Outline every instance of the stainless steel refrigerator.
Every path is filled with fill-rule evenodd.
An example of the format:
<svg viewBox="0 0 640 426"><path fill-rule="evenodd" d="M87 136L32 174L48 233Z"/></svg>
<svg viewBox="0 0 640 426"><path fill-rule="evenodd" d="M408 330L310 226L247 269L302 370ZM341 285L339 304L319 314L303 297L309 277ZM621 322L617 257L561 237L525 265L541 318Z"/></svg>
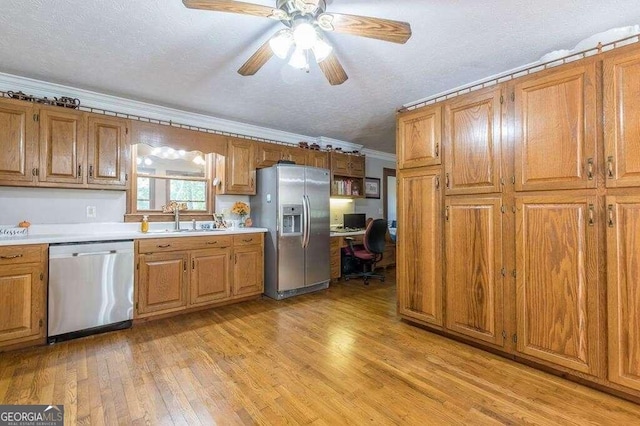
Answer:
<svg viewBox="0 0 640 426"><path fill-rule="evenodd" d="M330 224L330 175L327 169L286 164L279 164L272 167L258 170L257 175L257 195L251 197L251 215L256 226L270 229L265 239L265 295L278 300L300 294L327 288L330 280L330 242L329 238Z"/></svg>

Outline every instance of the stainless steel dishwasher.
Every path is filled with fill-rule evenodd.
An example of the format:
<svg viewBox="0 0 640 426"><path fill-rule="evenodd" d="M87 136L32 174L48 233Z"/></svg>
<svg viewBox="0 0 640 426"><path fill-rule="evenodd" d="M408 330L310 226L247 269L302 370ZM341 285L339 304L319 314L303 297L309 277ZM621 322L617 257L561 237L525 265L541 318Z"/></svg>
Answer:
<svg viewBox="0 0 640 426"><path fill-rule="evenodd" d="M131 327L133 312L134 254L133 241L119 241L62 244L49 246L48 334L48 342L51 343L101 332Z"/></svg>

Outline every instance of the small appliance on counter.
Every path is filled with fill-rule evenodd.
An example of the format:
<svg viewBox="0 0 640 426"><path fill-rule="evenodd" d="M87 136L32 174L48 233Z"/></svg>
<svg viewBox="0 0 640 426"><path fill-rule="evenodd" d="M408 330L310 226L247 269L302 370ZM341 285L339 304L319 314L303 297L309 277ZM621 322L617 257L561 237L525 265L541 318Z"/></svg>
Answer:
<svg viewBox="0 0 640 426"><path fill-rule="evenodd" d="M265 239L265 295L278 300L300 294L327 288L330 280L330 232L330 214L329 210L330 184L329 170L311 167L283 164L278 164L272 167L257 170L257 195L251 197L252 216L257 226L269 229Z"/></svg>

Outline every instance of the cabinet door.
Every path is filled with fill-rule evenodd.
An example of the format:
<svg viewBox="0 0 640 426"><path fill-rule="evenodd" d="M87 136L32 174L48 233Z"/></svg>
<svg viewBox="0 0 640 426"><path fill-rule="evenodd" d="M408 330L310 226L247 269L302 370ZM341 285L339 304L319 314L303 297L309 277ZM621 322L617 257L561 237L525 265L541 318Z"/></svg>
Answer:
<svg viewBox="0 0 640 426"><path fill-rule="evenodd" d="M329 169L329 157L328 153L324 152L311 150L307 150L306 157L306 166Z"/></svg>
<svg viewBox="0 0 640 426"><path fill-rule="evenodd" d="M0 309L0 346L14 344L44 336L44 306L45 294L44 273L40 264L19 264L8 266L0 266L0 299L2 303L2 309Z"/></svg>
<svg viewBox="0 0 640 426"><path fill-rule="evenodd" d="M255 168L253 162L253 142L247 140L231 139L228 144L226 163L227 172L226 175L226 194L242 194L255 195L256 188L255 185Z"/></svg>
<svg viewBox="0 0 640 426"><path fill-rule="evenodd" d="M269 143L260 143L255 146L256 152L256 168L262 168L269 167L275 165L279 161L286 158L286 147L280 145Z"/></svg>
<svg viewBox="0 0 640 426"><path fill-rule="evenodd" d="M446 327L450 330L484 342L502 346L503 315L502 266L502 198L498 197L469 198L447 197L445 212L445 250L446 276L445 281L446 303Z"/></svg>
<svg viewBox="0 0 640 426"><path fill-rule="evenodd" d="M27 184L34 181L33 170L37 165L37 147L36 143L35 112L31 105L26 105L16 101L0 100L0 153L0 184Z"/></svg>
<svg viewBox="0 0 640 426"><path fill-rule="evenodd" d="M445 111L445 185L447 194L461 194L492 193L501 192L501 134L502 130L501 101L502 92L500 88L478 93L462 96L446 104Z"/></svg>
<svg viewBox="0 0 640 426"><path fill-rule="evenodd" d="M640 226L640 195L607 197L608 226L607 231L608 319L609 358L609 380L640 391Z"/></svg>
<svg viewBox="0 0 640 426"><path fill-rule="evenodd" d="M515 85L515 166L516 190L539 190L593 188L596 186L595 169L597 163L596 152L596 96L597 88L594 62L580 66L574 66L567 70L553 71L542 76L529 78Z"/></svg>
<svg viewBox="0 0 640 426"><path fill-rule="evenodd" d="M402 169L435 165L441 164L440 153L442 133L442 114L440 105L436 105L422 108L418 110L402 114L398 117L397 138L398 168Z"/></svg>
<svg viewBox="0 0 640 426"><path fill-rule="evenodd" d="M607 187L619 187L640 186L640 53L636 52L618 54L604 60L604 81L605 159L606 164L605 169Z"/></svg>
<svg viewBox="0 0 640 426"><path fill-rule="evenodd" d="M291 147L286 150L287 154L286 159L295 162L296 165L306 165L306 159L307 149Z"/></svg>
<svg viewBox="0 0 640 426"><path fill-rule="evenodd" d="M337 175L349 176L351 172L350 167L350 156L341 153L335 152L331 152L330 155L331 170L332 174Z"/></svg>
<svg viewBox="0 0 640 426"><path fill-rule="evenodd" d="M350 162L350 166L351 176L358 177L365 177L365 157L361 156L351 156Z"/></svg>
<svg viewBox="0 0 640 426"><path fill-rule="evenodd" d="M87 139L86 124L86 117L84 113L73 111L67 111L61 108L52 109L42 108L40 112L40 160L39 181L46 182L83 184L84 180L85 149Z"/></svg>
<svg viewBox="0 0 640 426"><path fill-rule="evenodd" d="M139 260L138 298L137 309L138 316L144 316L151 313L157 314L184 309L187 304L187 269L188 255L184 252L175 252L171 253L164 253L144 255L140 255Z"/></svg>
<svg viewBox="0 0 640 426"><path fill-rule="evenodd" d="M595 214L598 209L596 196L568 196L516 196L517 215L516 222L516 284L517 350L522 353L588 374L595 374L599 371L598 358L599 339L598 266L597 252L598 224Z"/></svg>
<svg viewBox="0 0 640 426"><path fill-rule="evenodd" d="M191 257L190 298L190 304L193 305L212 302L230 297L230 275L229 265L231 254L231 248L223 249L201 250L192 252Z"/></svg>
<svg viewBox="0 0 640 426"><path fill-rule="evenodd" d="M129 149L126 136L127 126L127 120L91 114L88 117L88 183L97 185L126 186L126 166Z"/></svg>
<svg viewBox="0 0 640 426"><path fill-rule="evenodd" d="M247 246L234 247L233 284L233 292L234 296L246 296L254 294L260 294L264 291L263 250L261 245L249 245Z"/></svg>
<svg viewBox="0 0 640 426"><path fill-rule="evenodd" d="M341 275L341 245L342 237L330 237L330 264L331 278L332 280L339 279Z"/></svg>
<svg viewBox="0 0 640 426"><path fill-rule="evenodd" d="M439 326L443 325L442 304L442 197L440 189L440 169L402 170L398 175L398 235L396 248L398 252L397 262L399 314L403 316Z"/></svg>

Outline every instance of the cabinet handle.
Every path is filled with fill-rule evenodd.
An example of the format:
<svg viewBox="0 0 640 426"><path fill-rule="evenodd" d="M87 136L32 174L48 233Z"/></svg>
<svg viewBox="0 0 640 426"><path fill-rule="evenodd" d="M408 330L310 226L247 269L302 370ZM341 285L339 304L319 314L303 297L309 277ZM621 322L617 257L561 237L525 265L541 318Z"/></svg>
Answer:
<svg viewBox="0 0 640 426"><path fill-rule="evenodd" d="M195 270L195 259L192 259L192 270Z"/></svg>
<svg viewBox="0 0 640 426"><path fill-rule="evenodd" d="M449 211L450 207L448 206L446 206L445 211L445 220L448 221L449 221Z"/></svg>
<svg viewBox="0 0 640 426"><path fill-rule="evenodd" d="M588 207L589 212L588 213L588 226L594 226L594 211L595 209L593 204L589 204Z"/></svg>
<svg viewBox="0 0 640 426"><path fill-rule="evenodd" d="M439 143L436 143L435 148L435 157L439 157Z"/></svg>
<svg viewBox="0 0 640 426"><path fill-rule="evenodd" d="M436 190L439 190L440 188L440 177L438 176L436 176L436 179L435 184Z"/></svg>
<svg viewBox="0 0 640 426"><path fill-rule="evenodd" d="M78 176L78 178L82 176L82 165L78 165L77 178Z"/></svg>
<svg viewBox="0 0 640 426"><path fill-rule="evenodd" d="M218 243L218 241L207 241L206 244L209 245L214 245Z"/></svg>
<svg viewBox="0 0 640 426"><path fill-rule="evenodd" d="M608 227L613 228L614 228L615 224L614 223L614 206L611 204L609 204L608 207Z"/></svg>
<svg viewBox="0 0 640 426"><path fill-rule="evenodd" d="M613 179L614 177L614 166L613 164L614 158L613 156L609 156L607 160L607 175L608 179Z"/></svg>
<svg viewBox="0 0 640 426"><path fill-rule="evenodd" d="M587 176L588 180L593 180L594 177L593 168L594 161L593 158L588 158L587 163Z"/></svg>
<svg viewBox="0 0 640 426"><path fill-rule="evenodd" d="M243 239L242 241L246 243L250 242L254 239L252 238L248 239Z"/></svg>
<svg viewBox="0 0 640 426"><path fill-rule="evenodd" d="M446 173L445 176L445 184L447 189L450 189L450 180L449 173Z"/></svg>
<svg viewBox="0 0 640 426"><path fill-rule="evenodd" d="M171 244L166 244L162 245L157 245L157 248L166 248L171 247Z"/></svg>
<svg viewBox="0 0 640 426"><path fill-rule="evenodd" d="M90 165L89 168L89 177L93 177L93 165Z"/></svg>
<svg viewBox="0 0 640 426"><path fill-rule="evenodd" d="M17 255L0 256L0 259L5 260L7 260L19 258L23 257L23 254L15 254Z"/></svg>

